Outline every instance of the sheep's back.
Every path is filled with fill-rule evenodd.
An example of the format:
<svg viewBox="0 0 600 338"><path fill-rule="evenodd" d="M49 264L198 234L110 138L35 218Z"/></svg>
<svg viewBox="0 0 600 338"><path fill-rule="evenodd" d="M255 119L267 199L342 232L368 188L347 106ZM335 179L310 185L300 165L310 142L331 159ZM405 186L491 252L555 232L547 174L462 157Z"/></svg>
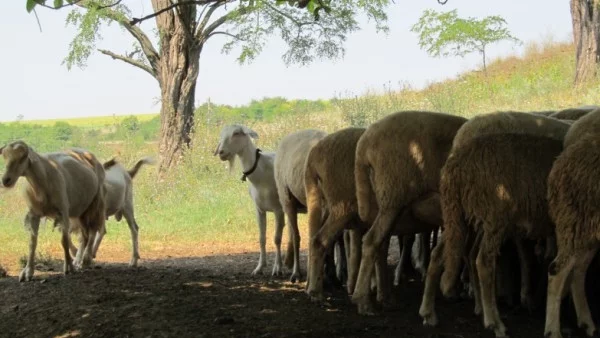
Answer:
<svg viewBox="0 0 600 338"><path fill-rule="evenodd" d="M320 140L327 135L325 132L311 129L306 129L288 135L281 140L277 149L274 163L275 179L279 196L282 202L288 199L290 193L301 205L306 205L306 198L304 188L304 172L306 159L311 148Z"/></svg>

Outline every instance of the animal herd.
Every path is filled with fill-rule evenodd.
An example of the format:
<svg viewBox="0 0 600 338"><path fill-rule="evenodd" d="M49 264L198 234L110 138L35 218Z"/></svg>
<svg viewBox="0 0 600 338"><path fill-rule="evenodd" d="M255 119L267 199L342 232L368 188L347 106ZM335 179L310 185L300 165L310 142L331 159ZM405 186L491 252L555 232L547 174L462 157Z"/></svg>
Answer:
<svg viewBox="0 0 600 338"><path fill-rule="evenodd" d="M520 303L529 309L535 305L533 285L540 279L534 265L543 265L547 284L545 337L561 337L560 318L561 301L570 290L579 326L589 337L597 333L585 292L586 272L600 245L600 142L600 106L584 106L565 110L534 112L496 112L478 115L470 119L438 112L404 111L391 114L365 128L347 128L329 134L319 130L301 130L283 137L275 152L262 152L253 141L259 135L244 125L228 125L222 129L215 153L233 169L237 156L242 167L242 181L249 181L249 194L254 202L259 230L260 255L253 275L262 274L267 267L266 238L267 211L275 215L275 260L272 265L272 275L283 275L284 265L291 269L290 281L301 281L299 213L308 213L308 250L306 293L315 302L323 301L326 287L344 285L360 315L372 315L396 300L391 296L392 282L387 261L391 236L397 236L401 254L392 284L399 285L412 256L425 281L420 312L424 325L436 326L439 320L434 307L438 287L445 297L456 297L464 289L473 298L474 312L497 337L507 337L507 330L497 306L497 298L509 289L510 279L502 276L518 276ZM125 217L131 231L132 243L131 266L136 266L139 258L137 239L138 229L133 210L132 180L141 165L152 161L143 158L129 172L113 159L102 165L91 152L79 149L40 155L22 141L15 141L0 148L7 168L1 180L4 187L13 187L21 176L26 177L26 198L29 209L24 221L30 232L28 261L19 278L22 282L32 278L39 223L42 217L52 218L61 227L65 274L91 264L105 232L105 220L110 216ZM280 247L287 216L289 241L285 262ZM69 240L72 231L80 232L80 244L78 249ZM511 262L518 266L518 274L510 273Z"/></svg>

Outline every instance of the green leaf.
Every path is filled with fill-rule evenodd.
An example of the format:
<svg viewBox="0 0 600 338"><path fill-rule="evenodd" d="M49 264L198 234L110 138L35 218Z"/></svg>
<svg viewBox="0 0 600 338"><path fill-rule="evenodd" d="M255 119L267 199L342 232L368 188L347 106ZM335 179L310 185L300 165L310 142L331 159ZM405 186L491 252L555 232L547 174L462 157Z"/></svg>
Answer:
<svg viewBox="0 0 600 338"><path fill-rule="evenodd" d="M26 8L27 12L31 12L37 4L35 0L27 0L26 3Z"/></svg>
<svg viewBox="0 0 600 338"><path fill-rule="evenodd" d="M55 8L59 8L63 6L63 0L54 0L54 6Z"/></svg>

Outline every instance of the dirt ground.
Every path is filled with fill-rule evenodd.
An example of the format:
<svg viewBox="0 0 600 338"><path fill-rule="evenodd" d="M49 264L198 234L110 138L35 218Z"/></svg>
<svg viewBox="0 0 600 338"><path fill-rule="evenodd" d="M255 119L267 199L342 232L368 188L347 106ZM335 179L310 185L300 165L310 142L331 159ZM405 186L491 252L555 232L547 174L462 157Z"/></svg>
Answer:
<svg viewBox="0 0 600 338"><path fill-rule="evenodd" d="M291 284L284 278L272 278L268 276L249 276L258 258L258 253L141 261L142 267L133 270L124 264L98 262L95 268L65 277L55 272L36 272L34 282L19 283L16 277L0 278L0 336L5 337L326 337L493 337L492 333L483 329L481 320L472 314L473 302L466 300L453 302L438 300L438 314L441 322L438 328L424 328L418 315L423 285L418 278L406 282L394 291L399 306L378 316L370 317L359 316L345 293L341 291L332 294L327 305L319 305L311 302L304 292L304 283ZM541 337L543 333L543 313L538 311L531 314L521 308L502 306L501 311L512 337ZM575 337L578 331L568 330L565 337ZM53 270L60 271L58 263Z"/></svg>

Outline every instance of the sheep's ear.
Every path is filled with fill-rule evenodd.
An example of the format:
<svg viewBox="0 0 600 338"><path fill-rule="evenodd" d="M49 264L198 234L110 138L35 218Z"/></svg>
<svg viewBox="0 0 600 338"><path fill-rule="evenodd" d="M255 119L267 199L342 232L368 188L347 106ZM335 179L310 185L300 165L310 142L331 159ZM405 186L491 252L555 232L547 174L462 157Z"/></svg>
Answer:
<svg viewBox="0 0 600 338"><path fill-rule="evenodd" d="M244 126L243 129L244 133L251 137L251 138L258 139L259 137L257 133L253 130L249 128Z"/></svg>

